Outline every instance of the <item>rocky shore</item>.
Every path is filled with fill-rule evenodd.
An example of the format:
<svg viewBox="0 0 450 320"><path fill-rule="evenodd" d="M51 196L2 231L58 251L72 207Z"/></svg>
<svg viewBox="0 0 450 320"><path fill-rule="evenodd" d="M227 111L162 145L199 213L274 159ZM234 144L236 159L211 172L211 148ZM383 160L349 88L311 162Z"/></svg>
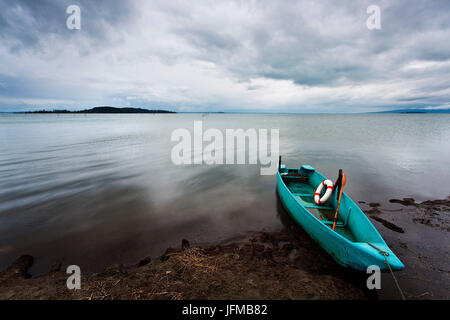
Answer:
<svg viewBox="0 0 450 320"><path fill-rule="evenodd" d="M428 200L418 203L413 198L391 199L388 201L393 204L397 204L401 206L397 211L401 211L406 212L413 223L420 224L445 231L450 231L450 221L449 217L450 205L450 197L446 199L432 200ZM387 228L393 231L401 233L405 232L402 228L380 217L379 215L386 212L386 210L382 210L379 203L371 203L367 204L362 201L358 203L367 205L370 209L364 210L367 215L373 219L383 224Z"/></svg>

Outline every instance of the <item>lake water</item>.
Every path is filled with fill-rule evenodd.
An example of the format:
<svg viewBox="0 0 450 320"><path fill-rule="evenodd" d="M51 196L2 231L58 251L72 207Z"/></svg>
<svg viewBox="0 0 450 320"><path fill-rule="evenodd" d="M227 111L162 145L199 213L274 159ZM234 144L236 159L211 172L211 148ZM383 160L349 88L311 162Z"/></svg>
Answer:
<svg viewBox="0 0 450 320"><path fill-rule="evenodd" d="M346 191L355 201L384 202L392 198L412 197L418 200L446 198L450 195L450 115L406 114L334 115L218 114L125 114L117 115L95 114L34 114L24 115L2 114L0 118L0 271L21 254L28 253L36 257L31 273L45 272L56 262L81 265L82 270L95 271L114 263L133 263L146 256L159 256L168 246L179 246L183 237L195 244L215 243L244 235L249 231L282 229L278 211L275 176L261 176L259 165L173 165L170 152L175 143L170 140L172 131L178 128L193 129L194 120L202 120L204 128L233 129L280 128L280 152L288 167L310 164L334 181L340 167L347 173Z"/></svg>

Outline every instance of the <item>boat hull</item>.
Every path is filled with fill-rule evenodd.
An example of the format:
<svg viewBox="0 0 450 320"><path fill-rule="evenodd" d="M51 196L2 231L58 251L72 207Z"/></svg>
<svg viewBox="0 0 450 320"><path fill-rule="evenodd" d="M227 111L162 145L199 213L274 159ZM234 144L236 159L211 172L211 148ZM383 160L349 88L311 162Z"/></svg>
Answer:
<svg viewBox="0 0 450 320"><path fill-rule="evenodd" d="M294 196L288 188L278 171L277 178L277 188L278 194L285 208L296 222L339 264L343 266L362 271L366 271L369 266L377 265L381 270L389 270L385 256L368 243L370 243L388 254L387 258L390 265L393 270L400 270L405 267L401 262L389 248L365 215L353 201L344 193L342 197L340 212L347 210L350 206L353 214L349 217L352 225L358 227L358 224L363 227L365 236L360 237L357 241L350 241L334 231L308 211ZM315 170L311 173L305 171L304 174L314 175L315 180L327 179Z"/></svg>

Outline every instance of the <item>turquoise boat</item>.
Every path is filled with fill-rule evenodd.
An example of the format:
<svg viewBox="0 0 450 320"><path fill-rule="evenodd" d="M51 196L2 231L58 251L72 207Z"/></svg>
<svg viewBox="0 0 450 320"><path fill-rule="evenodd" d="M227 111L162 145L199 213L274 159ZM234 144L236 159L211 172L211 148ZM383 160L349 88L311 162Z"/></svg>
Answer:
<svg viewBox="0 0 450 320"><path fill-rule="evenodd" d="M281 162L277 176L277 190L282 203L295 221L340 265L362 271L366 271L369 266L376 265L382 270L389 270L388 262L393 271L404 269L404 265L389 248L381 236L366 216L345 192L342 193L336 228L332 230L333 221L338 201L335 190L326 203L319 205L315 203L313 197L317 186L328 179L312 167L307 165L297 168L286 168Z"/></svg>

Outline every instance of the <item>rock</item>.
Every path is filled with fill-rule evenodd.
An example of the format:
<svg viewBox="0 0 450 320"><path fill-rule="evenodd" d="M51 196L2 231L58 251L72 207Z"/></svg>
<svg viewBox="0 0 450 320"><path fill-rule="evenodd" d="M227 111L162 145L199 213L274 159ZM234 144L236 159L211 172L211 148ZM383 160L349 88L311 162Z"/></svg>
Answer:
<svg viewBox="0 0 450 320"><path fill-rule="evenodd" d="M174 253L179 252L180 250L172 248L167 248L165 252L160 258L161 261L165 261L169 259L170 255Z"/></svg>
<svg viewBox="0 0 450 320"><path fill-rule="evenodd" d="M139 267L145 266L146 265L150 263L151 262L151 258L149 257L147 257L139 261L138 266Z"/></svg>
<svg viewBox="0 0 450 320"><path fill-rule="evenodd" d="M450 201L446 200L428 200L423 202L422 201L421 205L433 206L440 205L446 206L450 206Z"/></svg>
<svg viewBox="0 0 450 320"><path fill-rule="evenodd" d="M188 240L184 239L182 240L182 244L181 246L182 250L188 249L190 248L190 244Z"/></svg>
<svg viewBox="0 0 450 320"><path fill-rule="evenodd" d="M405 206L413 206L418 205L415 203L415 199L411 198L403 198L403 200L395 199L390 199L389 202L393 203L397 203L401 204Z"/></svg>
<svg viewBox="0 0 450 320"><path fill-rule="evenodd" d="M380 205L380 203L375 203L371 202L373 203L369 203L369 206L373 208L381 206Z"/></svg>
<svg viewBox="0 0 450 320"><path fill-rule="evenodd" d="M364 212L369 215L376 215L381 213L381 211L376 207L374 207L369 210L365 210Z"/></svg>
<svg viewBox="0 0 450 320"><path fill-rule="evenodd" d="M25 278L29 278L32 276L28 274L28 270L32 265L34 261L34 260L33 256L29 255L23 255L13 262L13 263L5 272L5 274L12 276L20 277Z"/></svg>
<svg viewBox="0 0 450 320"><path fill-rule="evenodd" d="M402 228L394 224L393 223L383 219L377 216L371 216L371 218L377 221L382 223L383 225L384 226L389 229L396 232L402 233L406 232Z"/></svg>
<svg viewBox="0 0 450 320"><path fill-rule="evenodd" d="M403 201L413 204L415 204L415 199L413 198L403 198Z"/></svg>

